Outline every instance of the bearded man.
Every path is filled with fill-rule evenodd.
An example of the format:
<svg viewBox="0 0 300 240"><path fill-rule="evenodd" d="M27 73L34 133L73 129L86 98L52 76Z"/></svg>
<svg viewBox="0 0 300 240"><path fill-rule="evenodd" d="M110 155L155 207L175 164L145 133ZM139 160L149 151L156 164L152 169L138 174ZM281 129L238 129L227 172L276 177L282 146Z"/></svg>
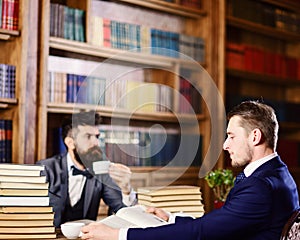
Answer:
<svg viewBox="0 0 300 240"><path fill-rule="evenodd" d="M136 198L135 194L130 184L131 172L127 166L115 163L110 165L108 173L101 174L97 175L93 170L93 163L103 160L102 152L99 143L99 126L101 122L101 116L94 112L79 112L63 120L62 127L62 138L67 149L67 153L63 155L58 155L38 161L37 164L45 166L44 174L49 184L49 191L50 203L55 213L54 220L54 224L57 228L63 223L76 220L85 219L96 220L101 198L109 207L110 213L117 212L120 208L128 206L135 202Z"/></svg>

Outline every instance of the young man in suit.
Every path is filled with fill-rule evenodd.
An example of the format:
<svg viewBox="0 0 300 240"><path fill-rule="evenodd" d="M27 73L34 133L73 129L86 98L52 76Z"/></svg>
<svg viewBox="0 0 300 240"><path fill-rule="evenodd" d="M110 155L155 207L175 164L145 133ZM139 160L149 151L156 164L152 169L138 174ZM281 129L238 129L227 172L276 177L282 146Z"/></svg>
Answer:
<svg viewBox="0 0 300 240"><path fill-rule="evenodd" d="M109 173L97 175L93 174L92 163L102 159L102 152L99 146L99 126L101 122L101 118L97 113L91 112L82 112L75 114L70 117L63 120L62 129L62 137L67 149L67 154L63 155L57 155L50 158L38 161L36 164L45 165L45 169L44 173L49 184L49 190L50 204L53 208L55 213L54 224L58 228L63 222L85 219L96 220L101 198L108 205L111 212L116 212L121 208L129 205L135 201L135 195L130 185L131 173L130 169L126 166L121 164L112 164L109 169Z"/></svg>
<svg viewBox="0 0 300 240"><path fill-rule="evenodd" d="M272 240L279 239L284 225L292 214L299 206L297 187L286 166L275 151L277 142L278 130L278 123L273 109L265 104L253 101L246 101L235 107L228 115L227 137L222 148L230 153L232 167L245 167L242 173L244 177L237 177L239 180L231 190L223 207L206 214L202 217L195 219L183 217L175 217L175 224L171 224L153 228L137 229L133 228L125 229L113 229L100 223L91 224L82 228L83 235L81 239L98 240L119 240L123 239L164 240L172 239L193 240L261 240ZM169 214L159 209L151 208L151 212L165 219L169 219Z"/></svg>

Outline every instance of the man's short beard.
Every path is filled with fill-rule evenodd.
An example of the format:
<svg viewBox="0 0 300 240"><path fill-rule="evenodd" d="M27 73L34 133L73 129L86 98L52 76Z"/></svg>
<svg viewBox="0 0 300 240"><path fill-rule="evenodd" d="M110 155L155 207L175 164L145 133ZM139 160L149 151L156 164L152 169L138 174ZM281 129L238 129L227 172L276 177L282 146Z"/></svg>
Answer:
<svg viewBox="0 0 300 240"><path fill-rule="evenodd" d="M75 157L78 162L83 165L87 168L91 170L93 170L92 165L93 167L93 162L100 161L102 160L103 156L102 157L102 152L99 146L95 146L85 151L87 152L79 153L78 152L76 148L73 150L74 154Z"/></svg>

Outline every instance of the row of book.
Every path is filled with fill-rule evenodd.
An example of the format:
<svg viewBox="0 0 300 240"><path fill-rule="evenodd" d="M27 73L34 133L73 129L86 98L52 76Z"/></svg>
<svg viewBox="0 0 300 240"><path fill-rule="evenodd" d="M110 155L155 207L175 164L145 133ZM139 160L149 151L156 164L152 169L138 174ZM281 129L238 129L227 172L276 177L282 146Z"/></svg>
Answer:
<svg viewBox="0 0 300 240"><path fill-rule="evenodd" d="M19 0L0 0L0 28L8 30L18 30L19 14Z"/></svg>
<svg viewBox="0 0 300 240"><path fill-rule="evenodd" d="M188 35L164 30L151 28L146 26L112 20L93 15L91 31L92 31L91 43L97 46L129 50L141 51L147 53L177 58L182 57L179 53L186 55L199 62L204 62L205 54L205 43L203 38Z"/></svg>
<svg viewBox="0 0 300 240"><path fill-rule="evenodd" d="M261 1L245 0L242 1L238 0L231 0L229 6L229 12L232 16L244 19L249 21L283 30L293 32L300 33L300 17L299 13L293 12L284 8L265 3Z"/></svg>
<svg viewBox="0 0 300 240"><path fill-rule="evenodd" d="M300 58L292 57L277 53L264 50L257 47L245 44L228 43L226 47L226 66L230 68L263 74L266 74L274 76L285 79L296 79L300 80Z"/></svg>
<svg viewBox="0 0 300 240"><path fill-rule="evenodd" d="M124 109L143 112L168 112L172 110L172 89L166 85L142 82L138 81L121 81L109 82L107 83L105 78L79 75L73 74L49 72L49 84L48 93L50 102L94 104L101 106L108 106L120 109Z"/></svg>
<svg viewBox="0 0 300 240"><path fill-rule="evenodd" d="M96 104L104 106L105 104L105 97L106 79L98 77L86 76L73 74L56 72L49 72L49 85L48 90L49 102L68 103L75 103Z"/></svg>
<svg viewBox="0 0 300 240"><path fill-rule="evenodd" d="M179 109L180 113L185 113L190 114L194 113L199 114L202 112L202 108L201 103L202 105L201 87L197 86L197 83L193 82L192 83L190 79L198 79L192 76L193 73L190 70L182 69L180 78L179 83L179 91L181 96L179 99Z"/></svg>
<svg viewBox="0 0 300 240"><path fill-rule="evenodd" d="M56 237L54 222L54 215L53 208L49 206L48 185L46 182L46 177L41 175L41 171L45 170L43 166L20 164L0 164L0 239L55 239Z"/></svg>
<svg viewBox="0 0 300 240"><path fill-rule="evenodd" d="M166 211L176 214L195 217L196 218L200 217L204 215L204 206L202 202L202 196L200 187L196 186L186 185L170 185L172 186L143 187L137 188L138 204L140 204L149 207L155 207L163 209Z"/></svg>
<svg viewBox="0 0 300 240"><path fill-rule="evenodd" d="M12 161L12 120L8 120L0 119L0 163L11 163Z"/></svg>
<svg viewBox="0 0 300 240"><path fill-rule="evenodd" d="M165 166L168 164L171 166L200 166L202 159L202 139L200 135L188 134L181 134L177 131L169 129L162 130L158 129L152 129L140 127L132 127L128 128L124 126L119 126L101 125L100 128L99 145L104 155L104 160L109 160L116 163L121 163L130 166ZM59 154L64 154L66 150L60 135L61 129L54 129L54 148L56 148L55 153Z"/></svg>
<svg viewBox="0 0 300 240"><path fill-rule="evenodd" d="M128 110L136 110L144 112L168 112L173 110L173 89L167 86L160 84L148 83L137 81L117 81L110 83L106 83L106 79L98 77L86 76L73 74L54 72L49 72L49 85L48 90L49 102L66 103L73 103L96 104L102 106L108 106L120 108L124 108ZM181 77L180 82L180 87L179 91L181 95L179 99L179 113L201 113L201 96L199 90L194 87L189 81Z"/></svg>
<svg viewBox="0 0 300 240"><path fill-rule="evenodd" d="M50 3L50 36L58 37L72 40L84 42L85 40L85 11L80 9L73 8L63 5L55 3Z"/></svg>
<svg viewBox="0 0 300 240"><path fill-rule="evenodd" d="M4 64L0 64L0 98L15 98L15 92L16 74L16 66L12 65Z"/></svg>

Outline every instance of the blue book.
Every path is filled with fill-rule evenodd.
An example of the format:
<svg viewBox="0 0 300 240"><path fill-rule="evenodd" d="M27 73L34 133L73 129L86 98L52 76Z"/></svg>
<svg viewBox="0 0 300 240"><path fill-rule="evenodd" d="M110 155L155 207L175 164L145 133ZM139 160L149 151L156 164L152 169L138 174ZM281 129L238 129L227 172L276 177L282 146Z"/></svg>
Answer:
<svg viewBox="0 0 300 240"><path fill-rule="evenodd" d="M86 76L81 75L77 75L77 81L76 98L76 102L79 103L87 103L87 83Z"/></svg>
<svg viewBox="0 0 300 240"><path fill-rule="evenodd" d="M53 129L53 147L54 155L59 154L65 154L67 150L66 151L66 147L62 138L62 128L60 127Z"/></svg>
<svg viewBox="0 0 300 240"><path fill-rule="evenodd" d="M66 102L69 103L75 102L74 101L74 93L73 88L75 87L73 87L75 80L74 81L75 75L73 74L67 74L67 95L66 93L67 97Z"/></svg>

